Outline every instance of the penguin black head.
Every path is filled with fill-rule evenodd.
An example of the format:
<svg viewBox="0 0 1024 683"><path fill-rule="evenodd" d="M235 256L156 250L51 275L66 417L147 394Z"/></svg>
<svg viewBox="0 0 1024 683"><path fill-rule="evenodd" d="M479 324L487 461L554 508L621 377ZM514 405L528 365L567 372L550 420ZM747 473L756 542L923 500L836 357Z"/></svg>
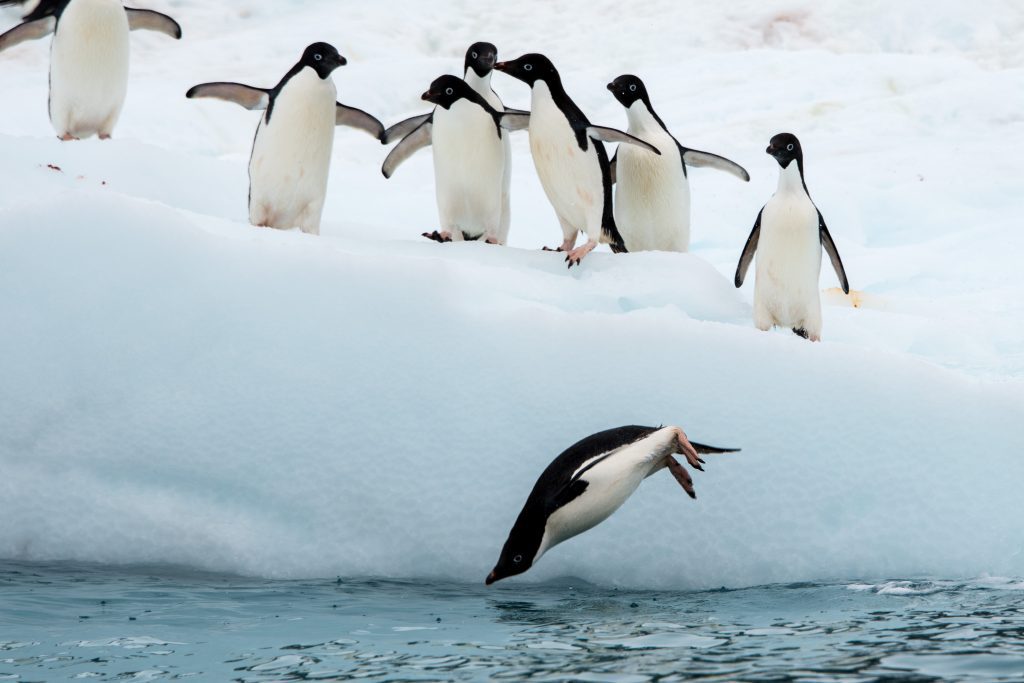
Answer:
<svg viewBox="0 0 1024 683"><path fill-rule="evenodd" d="M464 74L471 67L478 77L483 78L489 74L494 67L497 60L497 48L493 44L486 42L477 42L470 46L466 53L464 67Z"/></svg>
<svg viewBox="0 0 1024 683"><path fill-rule="evenodd" d="M557 81L559 77L558 73L551 61L544 55L536 53L529 53L514 60L496 63L494 68L528 84L532 87L537 81L547 81L552 80Z"/></svg>
<svg viewBox="0 0 1024 683"><path fill-rule="evenodd" d="M523 573L531 568L539 550L543 537L545 524L543 519L536 519L527 512L530 508L529 502L513 527L499 557L497 564L485 580L485 585L490 585L500 580Z"/></svg>
<svg viewBox="0 0 1024 683"><path fill-rule="evenodd" d="M642 100L649 108L649 98L644 84L641 79L633 75L626 74L618 77L606 86L611 91L614 96L624 107L629 108L638 100Z"/></svg>
<svg viewBox="0 0 1024 683"><path fill-rule="evenodd" d="M314 69L322 80L328 78L334 70L347 64L347 60L330 44L322 42L318 42L307 47L303 54L300 64Z"/></svg>
<svg viewBox="0 0 1024 683"><path fill-rule="evenodd" d="M457 101L464 98L473 99L471 93L475 92L463 79L450 75L443 75L434 80L428 90L422 95L422 99L438 105L447 110Z"/></svg>
<svg viewBox="0 0 1024 683"><path fill-rule="evenodd" d="M788 133L781 133L774 136L766 150L766 153L774 157L779 164L783 169L787 168L792 161L796 159L802 170L802 149L799 141L795 135Z"/></svg>

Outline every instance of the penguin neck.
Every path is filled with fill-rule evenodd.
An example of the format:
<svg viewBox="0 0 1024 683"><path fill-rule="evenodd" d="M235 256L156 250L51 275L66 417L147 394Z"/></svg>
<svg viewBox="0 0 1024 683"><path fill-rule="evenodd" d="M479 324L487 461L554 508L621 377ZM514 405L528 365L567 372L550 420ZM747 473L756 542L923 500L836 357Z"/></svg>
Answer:
<svg viewBox="0 0 1024 683"><path fill-rule="evenodd" d="M482 95L492 90L491 82L492 72L488 72L485 76L480 77L472 67L468 67L465 72L464 81L473 89Z"/></svg>
<svg viewBox="0 0 1024 683"><path fill-rule="evenodd" d="M777 189L777 194L788 193L794 193L807 194L806 188L802 174L802 165L799 159L793 159L786 168L780 168L779 182Z"/></svg>
<svg viewBox="0 0 1024 683"><path fill-rule="evenodd" d="M638 99L631 106L627 108L628 126L628 132L634 132L661 130L665 128L660 119L643 100Z"/></svg>

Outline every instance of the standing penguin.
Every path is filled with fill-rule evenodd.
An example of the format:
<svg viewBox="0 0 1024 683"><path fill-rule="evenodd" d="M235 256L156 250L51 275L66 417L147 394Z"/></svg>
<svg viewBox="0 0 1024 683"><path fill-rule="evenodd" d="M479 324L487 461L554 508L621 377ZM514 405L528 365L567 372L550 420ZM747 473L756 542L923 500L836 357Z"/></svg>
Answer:
<svg viewBox="0 0 1024 683"><path fill-rule="evenodd" d="M606 86L626 109L629 123L628 133L657 147L663 154L656 156L628 145L620 148L611 162L613 180L616 184L614 219L629 251L656 250L687 252L690 244L690 195L687 165L698 167L705 166L728 172L744 181L749 181L749 174L739 165L720 156L683 147L671 134L653 108L643 81L634 75L622 75Z"/></svg>
<svg viewBox="0 0 1024 683"><path fill-rule="evenodd" d="M766 152L776 159L781 169L777 191L759 213L740 258L735 277L735 287L741 287L752 259L757 251L754 303L754 323L759 330L770 330L773 326L788 327L799 336L815 341L821 339L822 321L819 286L822 247L827 252L844 292L849 294L849 284L841 259L821 213L810 198L804 178L803 154L799 140L793 134L781 133L772 138Z"/></svg>
<svg viewBox="0 0 1024 683"><path fill-rule="evenodd" d="M541 474L509 534L496 565L485 581L487 585L528 570L552 547L590 529L609 517L631 496L645 478L666 467L691 498L696 498L691 476L672 455L681 454L694 469L703 470L700 454L732 453L737 450L717 448L690 442L681 427L659 427L626 426L597 433L578 442L558 456Z"/></svg>
<svg viewBox="0 0 1024 683"><path fill-rule="evenodd" d="M176 39L181 39L181 27L171 18L158 12L124 7L121 0L41 0L37 6L24 17L23 23L0 36L0 52L27 40L42 38L54 32L51 48L49 111L50 119L59 137L66 142L98 135L102 139L109 139L118 120L126 97L130 55L129 31L142 29L158 31ZM17 4L18 0L0 0L0 5Z"/></svg>
<svg viewBox="0 0 1024 683"><path fill-rule="evenodd" d="M385 161L382 171L388 179L403 161L420 149L429 145L434 146L435 186L441 229L423 235L442 242L482 238L491 243L506 244L510 223L511 152L508 135L501 136L499 154L494 154L491 130L484 115L467 97L463 102L452 108L444 108L404 120L388 129L381 140L385 144L402 139ZM469 47L464 58L464 82L496 112L525 113L506 109L491 85L492 72L497 56L497 49L492 43L478 42ZM495 201L499 215L494 219Z"/></svg>
<svg viewBox="0 0 1024 683"><path fill-rule="evenodd" d="M255 226L285 229L298 227L304 232L318 235L327 186L335 126L344 125L360 129L379 139L383 134L383 126L378 120L365 112L337 102L337 91L331 75L335 69L348 63L333 46L319 41L307 47L298 63L291 68L274 88L268 90L235 83L220 82L197 85L188 91L186 97L213 97L233 102L251 110L265 110L256 131L249 168L250 182L249 204L250 222Z"/></svg>
<svg viewBox="0 0 1024 683"><path fill-rule="evenodd" d="M626 248L616 225L612 207L612 184L609 159L602 141L635 144L654 154L661 154L657 148L624 132L593 125L565 92L559 74L549 59L542 54L526 54L515 60L496 64L495 68L524 82L531 87L532 99L529 133L532 156L544 190L555 211L561 226L564 239L557 251L568 252L566 258L570 268L596 247L599 242L609 242L614 252L625 252ZM587 235L587 242L579 247L573 248L579 231Z"/></svg>

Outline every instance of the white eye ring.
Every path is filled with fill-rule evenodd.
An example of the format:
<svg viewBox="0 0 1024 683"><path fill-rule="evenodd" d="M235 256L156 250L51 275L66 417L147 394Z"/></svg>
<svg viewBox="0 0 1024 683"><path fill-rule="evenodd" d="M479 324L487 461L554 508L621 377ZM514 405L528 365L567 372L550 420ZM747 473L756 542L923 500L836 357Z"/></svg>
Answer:
<svg viewBox="0 0 1024 683"><path fill-rule="evenodd" d="M322 55L320 54L316 54L315 53L314 58L317 61L321 61L322 59Z"/></svg>
<svg viewBox="0 0 1024 683"><path fill-rule="evenodd" d="M453 89L449 87L449 88L446 89L446 94L448 95L452 95L453 93Z"/></svg>
<svg viewBox="0 0 1024 683"><path fill-rule="evenodd" d="M477 52L472 52L471 54L471 58L473 59L477 59L478 57L478 56Z"/></svg>
<svg viewBox="0 0 1024 683"><path fill-rule="evenodd" d="M794 147L795 146L791 143L787 145L787 150L789 151L793 151Z"/></svg>
<svg viewBox="0 0 1024 683"><path fill-rule="evenodd" d="M630 91L636 91L636 86L635 84L631 84L630 87Z"/></svg>
<svg viewBox="0 0 1024 683"><path fill-rule="evenodd" d="M532 64L525 64L523 68L524 68L525 71L531 71L533 67Z"/></svg>
<svg viewBox="0 0 1024 683"><path fill-rule="evenodd" d="M522 555L517 555L513 557L513 562L517 564L522 562Z"/></svg>

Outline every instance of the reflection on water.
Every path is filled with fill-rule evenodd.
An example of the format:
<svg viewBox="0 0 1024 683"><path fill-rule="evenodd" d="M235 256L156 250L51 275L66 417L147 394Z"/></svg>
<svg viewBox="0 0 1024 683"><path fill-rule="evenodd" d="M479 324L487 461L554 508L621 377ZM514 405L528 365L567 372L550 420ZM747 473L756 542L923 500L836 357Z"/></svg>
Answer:
<svg viewBox="0 0 1024 683"><path fill-rule="evenodd" d="M1024 582L1003 580L804 584L702 592L641 592L605 589L567 581L541 586L511 583L489 589L472 585L386 581L266 581L162 569L149 570L9 563L0 566L0 680L41 681L86 679L147 681L181 679L255 681L322 680L433 680L722 681L1024 681Z"/></svg>

